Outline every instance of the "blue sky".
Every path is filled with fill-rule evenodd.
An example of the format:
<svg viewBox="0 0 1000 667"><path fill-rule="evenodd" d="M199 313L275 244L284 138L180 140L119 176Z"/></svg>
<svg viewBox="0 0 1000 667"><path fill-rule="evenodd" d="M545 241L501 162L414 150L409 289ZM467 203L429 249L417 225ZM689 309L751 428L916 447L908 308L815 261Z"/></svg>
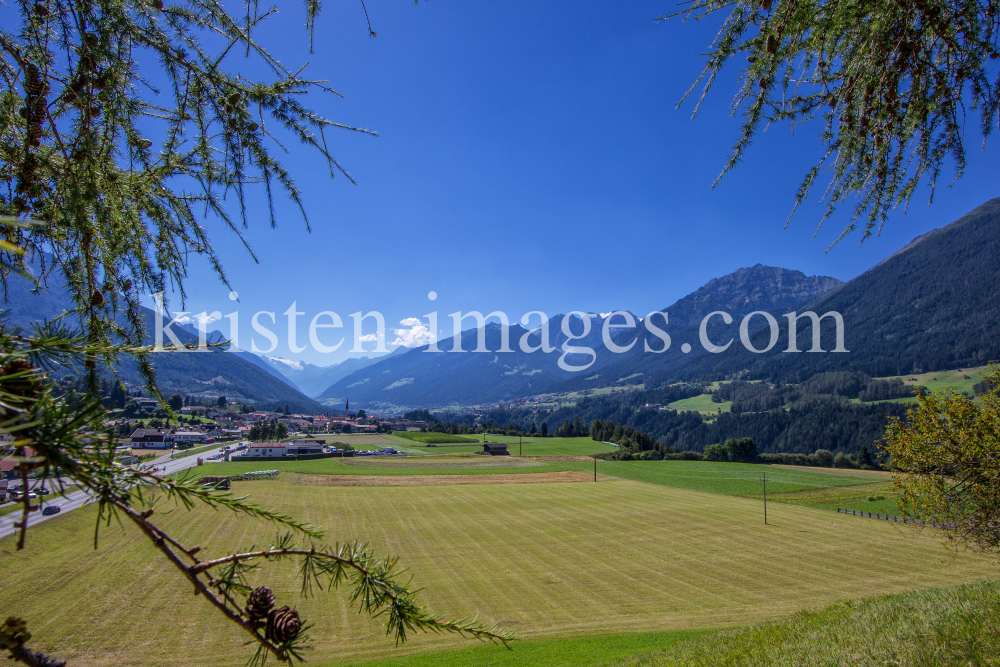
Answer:
<svg viewBox="0 0 1000 667"><path fill-rule="evenodd" d="M343 318L358 310L383 312L390 329L401 320L438 310L440 323L450 336L448 312L505 310L513 321L532 309L547 312L630 310L641 315L665 307L715 277L759 263L850 280L894 252L915 236L945 224L998 194L995 184L996 142L983 153L971 132L968 174L951 189L945 177L930 208L925 190L916 196L907 215L897 211L884 231L858 248L859 233L824 253L848 220L846 208L813 237L822 210L817 198L799 210L788 229L783 228L801 178L820 153L819 124L774 127L758 137L742 166L711 188L739 131L739 119L728 114L736 72L716 87L697 119L691 120L692 105L674 107L698 73L717 24L652 20L675 9L674 2L460 2L452 0L413 3L381 1L366 3L378 39L369 38L360 2L328 3L316 26L316 54L307 54L301 5L286 2L264 39L289 67L309 61L311 76L325 79L345 97L317 96L308 103L329 119L378 131L378 138L344 131L329 136L332 151L358 182L332 179L318 157L293 146L286 160L304 193L313 233L308 233L294 209L281 201L279 229L271 230L258 198L246 236L262 260L255 265L233 236L216 224L209 227L239 299L241 348L250 348L250 317L257 311L275 311L280 344L274 353L324 365L344 359L349 341L337 353L288 352L282 313L296 301L302 330L319 310L333 310ZM194 262L184 311L233 312L228 292L203 263Z"/></svg>

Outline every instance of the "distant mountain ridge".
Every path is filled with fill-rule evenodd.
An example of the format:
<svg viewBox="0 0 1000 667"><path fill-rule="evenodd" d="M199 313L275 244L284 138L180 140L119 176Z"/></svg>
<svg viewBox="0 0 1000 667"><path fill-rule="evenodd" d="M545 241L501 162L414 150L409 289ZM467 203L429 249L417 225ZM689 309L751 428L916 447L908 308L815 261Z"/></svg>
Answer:
<svg viewBox="0 0 1000 667"><path fill-rule="evenodd" d="M427 353L428 345L377 361L339 380L316 397L326 405L339 404L348 398L359 407L437 407L498 402L554 390L614 386L620 379L656 373L661 376L681 361L680 353L658 355L645 352L645 343L658 350L664 344L635 317L637 330L610 329L612 342L624 346L633 340L637 341L627 354L615 354L603 343L603 327L610 314L592 314L589 335L572 341L562 330L563 314L549 319L550 342L555 352L523 353L518 343L526 333L531 347L541 344L541 334L514 324L509 329L511 353L469 353L477 344L477 329L461 332L463 354L452 354L453 338L438 340L439 353ZM758 265L715 279L666 309L670 318L666 328L671 336L697 326L703 316L714 310L725 310L738 317L755 310L791 307L841 284L839 279L806 275L799 271ZM558 366L563 344L592 348L595 357L585 354L568 354L564 361L573 367L592 362L585 372L570 372ZM496 351L501 347L501 327L493 322L485 327L486 348ZM575 336L583 332L583 322L575 316L566 325ZM619 315L612 324L620 324L625 320ZM653 320L658 327L664 328L662 321Z"/></svg>
<svg viewBox="0 0 1000 667"><path fill-rule="evenodd" d="M784 354L788 346L787 326L780 326L779 338L770 352L753 355L736 342L730 352L688 361L677 369L677 378L703 378L745 373L750 377L796 382L820 371L855 370L877 377L978 366L1000 358L1000 305L993 296L1000 293L1000 197L987 202L947 226L919 236L885 260L849 282L805 304L819 315L831 310L840 313L844 320L846 354ZM797 349L810 350L812 331L806 320L797 329ZM822 327L825 349L833 348L832 320L825 320ZM769 331L759 331L751 338L754 346L761 350L768 344Z"/></svg>
<svg viewBox="0 0 1000 667"><path fill-rule="evenodd" d="M349 358L339 363L328 366L319 366L306 362L290 360L277 357L262 355L255 355L261 363L297 388L304 394L313 398L321 395L329 387L344 377L379 360L382 357L369 357Z"/></svg>
<svg viewBox="0 0 1000 667"><path fill-rule="evenodd" d="M223 395L232 400L252 403L266 407L288 406L295 411L314 412L326 412L326 408L303 394L284 380L242 357L248 353L213 352L165 353L153 355L158 387L165 396L175 393L188 394ZM53 276L44 291L34 290L26 279L14 277L9 281L6 305L6 321L11 325L26 328L34 322L53 318L75 307L68 292ZM141 388L144 383L133 362L125 360L118 369L120 377L135 388ZM172 324L171 328L183 344L198 341L198 334L186 327ZM153 332L156 315L151 309L142 308L147 332ZM215 340L218 335L213 333L208 340ZM150 333L146 343L153 341Z"/></svg>

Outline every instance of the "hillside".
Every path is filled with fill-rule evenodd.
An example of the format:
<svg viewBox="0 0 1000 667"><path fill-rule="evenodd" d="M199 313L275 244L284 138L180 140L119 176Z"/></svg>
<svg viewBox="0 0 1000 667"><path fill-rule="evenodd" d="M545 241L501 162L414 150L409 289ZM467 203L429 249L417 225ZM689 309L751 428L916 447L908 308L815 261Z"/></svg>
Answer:
<svg viewBox="0 0 1000 667"><path fill-rule="evenodd" d="M610 358L596 378L593 373L580 373L552 389L556 391L569 391L620 384L624 379L641 377L646 384L654 386L673 381L676 368L708 354L699 343L699 329L702 318L716 310L731 314L737 326L742 316L755 311L788 311L811 299L840 287L844 283L832 277L808 276L798 271L758 264L709 281L702 287L662 310L668 313L669 322L666 328L672 339L671 348L663 354L645 353L642 336L630 355L613 354L604 349L602 355ZM715 317L707 329L712 340L725 326ZM661 341L647 333L645 339L653 349L660 349ZM684 353L680 346L686 342L692 345L690 352ZM635 337L626 332L618 339Z"/></svg>
<svg viewBox="0 0 1000 667"><path fill-rule="evenodd" d="M154 354L158 387L165 396L174 393L203 395L211 397L224 395L233 400L252 403L265 407L289 405L295 411L322 412L326 409L265 369L241 357L243 353L217 352ZM26 280L13 278L8 287L6 306L8 324L25 327L32 322L52 318L73 307L72 301L64 288L52 281L44 291L33 290ZM121 379L134 388L142 388L142 379L133 363L126 361L118 368ZM197 341L197 335L182 327L172 327L182 342ZM153 331L154 311L143 308L147 331Z"/></svg>
<svg viewBox="0 0 1000 667"><path fill-rule="evenodd" d="M547 354L540 352L526 354L519 349L518 342L527 331L518 325L510 326L511 353L450 353L453 342L451 337L438 342L441 353L426 353L427 346L382 359L338 381L316 397L325 404L339 404L348 398L360 407L372 406L423 407L479 404L505 401L543 392L615 386L619 380L643 376L664 376L684 358L674 347L667 355L644 352L644 339L656 350L663 343L644 329L636 316L639 331L614 330L613 341L622 345L638 340L628 353L614 354L603 344L602 329L606 318L594 314L589 335L570 344L594 349L596 356L585 372L571 372L558 367L562 344L569 340L562 330L562 314L549 321L550 342L556 351ZM669 322L665 329L673 336L698 326L703 312L725 309L735 315L774 308L790 308L840 284L835 278L806 276L798 271L756 265L714 280L667 308ZM492 323L486 327L486 347L491 351L500 349L500 326ZM568 354L564 362L572 366L584 365L593 360L589 354ZM462 349L471 350L476 347L476 329L462 332ZM571 332L583 332L582 322L575 318L568 324ZM542 336L536 331L529 336L529 344L537 347Z"/></svg>
<svg viewBox="0 0 1000 667"><path fill-rule="evenodd" d="M831 310L842 314L845 325L845 346L849 353L831 354L790 354L782 352L789 347L784 309L773 312L781 324L780 335L772 351L753 355L739 344L736 322L720 340L733 336L738 339L726 353L688 360L677 369L676 378L719 378L746 371L749 378L768 378L776 381L799 382L818 372L840 370L860 371L873 376L895 376L978 366L1000 358L1000 305L984 296L1000 293L1000 199L993 199L951 224L920 237L869 271L801 307L822 314ZM811 328L807 320L801 321L797 333L797 346L800 351L811 349ZM832 321L828 318L823 324L824 350L833 348ZM756 348L766 348L769 331L764 330L751 337Z"/></svg>

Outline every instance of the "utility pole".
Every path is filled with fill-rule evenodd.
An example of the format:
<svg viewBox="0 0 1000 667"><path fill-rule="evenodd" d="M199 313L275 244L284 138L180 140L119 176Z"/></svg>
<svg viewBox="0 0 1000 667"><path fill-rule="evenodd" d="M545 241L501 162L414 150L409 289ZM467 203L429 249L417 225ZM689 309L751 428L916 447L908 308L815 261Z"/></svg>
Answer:
<svg viewBox="0 0 1000 667"><path fill-rule="evenodd" d="M594 482L597 482L597 458L595 455L594 460Z"/></svg>
<svg viewBox="0 0 1000 667"><path fill-rule="evenodd" d="M763 482L764 504L764 522L767 526L766 497L766 471L763 475Z"/></svg>
<svg viewBox="0 0 1000 667"><path fill-rule="evenodd" d="M519 455L520 457L523 453L523 437L520 433L519 436Z"/></svg>

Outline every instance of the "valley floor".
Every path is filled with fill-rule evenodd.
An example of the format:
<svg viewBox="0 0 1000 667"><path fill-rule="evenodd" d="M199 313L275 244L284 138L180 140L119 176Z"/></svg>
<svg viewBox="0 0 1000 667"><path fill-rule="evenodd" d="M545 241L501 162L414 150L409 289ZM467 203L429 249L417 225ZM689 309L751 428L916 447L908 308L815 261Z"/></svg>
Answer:
<svg viewBox="0 0 1000 667"><path fill-rule="evenodd" d="M657 483L600 475L599 481L391 486L346 486L322 483L322 475L305 470L283 472L276 481L237 482L235 492L326 528L329 541L364 539L382 554L398 554L424 592L419 600L437 613L456 617L473 616L517 630L527 655L532 641L726 628L775 619L851 598L980 581L996 575L991 560L966 553L949 560L935 535L913 533L898 525L778 503L768 506L768 525L763 524L760 501L743 495L753 492L761 466L723 468L669 466L648 469L621 463L621 474L649 478ZM14 552L11 538L0 540L1 605L28 618L36 646L82 667L126 664L215 666L243 664L249 656L240 634L197 598L151 546L115 524L103 529L96 554L92 543L95 510L88 507L34 528L26 551ZM268 568L251 582L275 588L280 604L295 605L314 626L315 647L307 656L311 664L336 665L471 647L466 639L420 635L396 649L378 624L350 609L343 591L303 598L292 567ZM274 538L271 527L223 512L200 510L156 515L185 542L209 546L206 556L230 553L239 545L266 544ZM859 480L791 470L774 491L791 492L823 486L822 478L847 485ZM536 465L503 469L529 475L551 464L571 473L587 463L524 461ZM380 476L380 466L354 466L358 471ZM642 640L621 639L644 651ZM665 476L688 489L662 484ZM470 469L465 462L446 473ZM289 467L309 462L269 465Z"/></svg>

